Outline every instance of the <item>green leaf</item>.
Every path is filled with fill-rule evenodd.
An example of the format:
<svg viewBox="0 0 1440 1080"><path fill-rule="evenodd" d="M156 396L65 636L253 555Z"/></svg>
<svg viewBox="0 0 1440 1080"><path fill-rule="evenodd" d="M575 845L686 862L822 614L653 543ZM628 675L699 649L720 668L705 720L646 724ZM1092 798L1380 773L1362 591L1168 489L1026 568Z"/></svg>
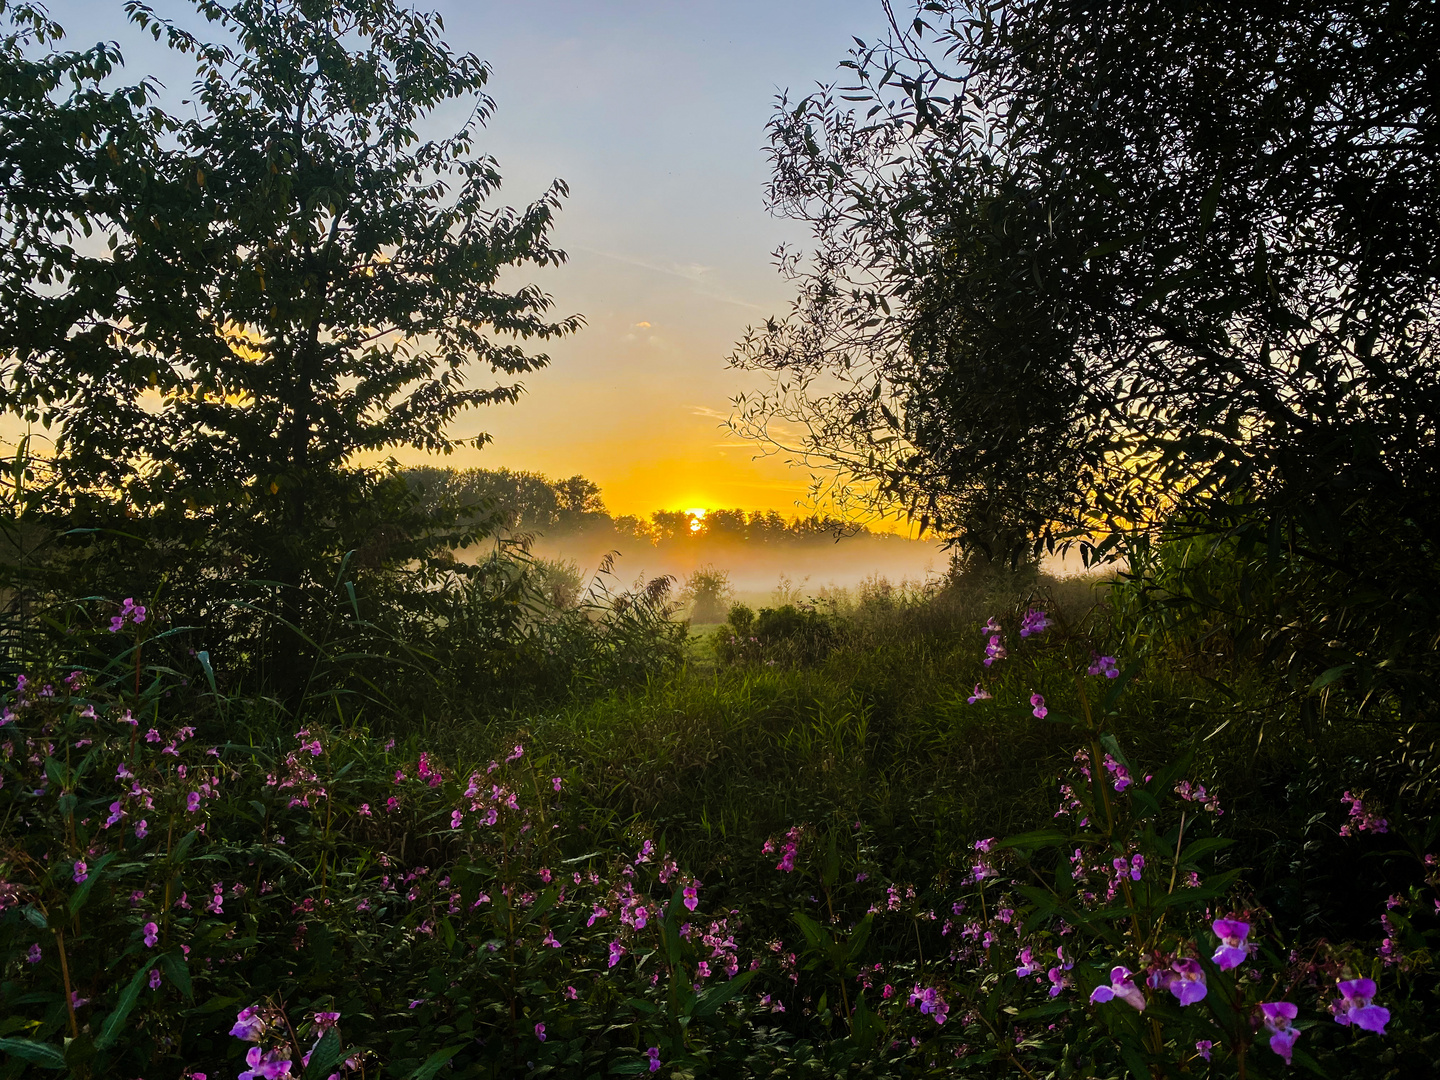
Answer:
<svg viewBox="0 0 1440 1080"><path fill-rule="evenodd" d="M72 917L78 913L86 902L92 889L100 877L104 869L117 857L118 853L112 852L101 857L89 870L85 881L80 884L70 899L68 907Z"/></svg>
<svg viewBox="0 0 1440 1080"><path fill-rule="evenodd" d="M193 987L186 962L180 952L168 952L161 955L158 959L159 963L171 980L181 991L187 999L193 1000Z"/></svg>
<svg viewBox="0 0 1440 1080"><path fill-rule="evenodd" d="M169 858L172 865L177 865L183 861L189 850L198 839L198 831L192 830L180 839L173 850Z"/></svg>
<svg viewBox="0 0 1440 1080"><path fill-rule="evenodd" d="M115 1008L106 1019L95 1044L98 1049L105 1049L113 1044L133 1009L143 988L149 977L149 964L144 964L134 974L122 992Z"/></svg>
<svg viewBox="0 0 1440 1080"><path fill-rule="evenodd" d="M696 1017L705 1017L711 1015L722 1005L744 989L755 975L755 971L746 971L722 984L709 988L698 997L692 1012Z"/></svg>
<svg viewBox="0 0 1440 1080"><path fill-rule="evenodd" d="M15 1058L48 1069L63 1069L68 1066L62 1051L53 1045L20 1038L2 1038L0 1042L0 1051Z"/></svg>
<svg viewBox="0 0 1440 1080"><path fill-rule="evenodd" d="M867 913L857 926L851 932L848 943L848 950L846 958L849 962L856 962L862 954L873 925L873 913Z"/></svg>
<svg viewBox="0 0 1440 1080"><path fill-rule="evenodd" d="M329 1075L342 1056L341 1043L338 1030L332 1026L323 1036L312 1051L309 1064L303 1073L305 1080L318 1080Z"/></svg>
<svg viewBox="0 0 1440 1080"><path fill-rule="evenodd" d="M408 1080L431 1080L447 1062L465 1048L463 1044L436 1051L425 1062L409 1075Z"/></svg>
<svg viewBox="0 0 1440 1080"><path fill-rule="evenodd" d="M1354 663L1345 663L1328 669L1315 679L1309 689L1309 693L1315 693L1341 679L1354 667Z"/></svg>
<svg viewBox="0 0 1440 1080"><path fill-rule="evenodd" d="M1065 843L1068 837L1056 830L1050 829L1042 829L1015 835L1004 839L993 845L998 849L1014 847L1051 847Z"/></svg>
<svg viewBox="0 0 1440 1080"><path fill-rule="evenodd" d="M810 949L821 949L828 940L828 936L822 927L814 920L802 913L797 912L792 915L792 919L802 931Z"/></svg>

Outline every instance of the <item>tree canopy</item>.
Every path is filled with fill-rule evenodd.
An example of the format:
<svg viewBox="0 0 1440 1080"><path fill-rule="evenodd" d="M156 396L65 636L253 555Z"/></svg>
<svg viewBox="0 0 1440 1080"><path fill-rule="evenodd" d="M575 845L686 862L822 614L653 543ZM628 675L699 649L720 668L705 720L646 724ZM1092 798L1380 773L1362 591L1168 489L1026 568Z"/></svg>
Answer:
<svg viewBox="0 0 1440 1080"><path fill-rule="evenodd" d="M1252 13L1203 2L1013 0L982 6L928 2L881 43L858 42L847 64L852 80L780 106L771 125L774 209L812 224L817 243L810 263L791 254L783 264L801 286L791 315L756 329L738 347L736 363L776 373L773 392L741 400L735 422L756 435L777 415L803 421L809 436L797 449L909 507L953 537L1001 547L1151 524L1178 503L1214 515L1241 499L1266 514L1333 514L1365 490L1403 512L1433 491L1436 382L1434 347L1440 158L1433 131L1436 16L1430 4L1288 1Z"/></svg>
<svg viewBox="0 0 1440 1080"><path fill-rule="evenodd" d="M60 33L31 6L11 6L0 169L7 252L0 269L0 379L7 408L54 434L55 506L113 508L182 530L226 531L257 573L298 586L325 560L364 540L344 522L368 521L374 478L356 466L402 446L446 453L458 444L447 425L469 407L514 401L522 389L516 377L547 362L525 344L574 331L579 319L550 317L550 298L536 286L501 287L500 276L512 267L555 265L565 258L547 235L566 188L560 181L519 211L491 205L501 180L496 162L477 150L477 134L493 108L486 63L445 45L440 18L384 0L195 0L194 8L214 33L205 39L138 1L125 5L132 21L196 63L195 83L182 110L162 111L149 81L112 94L99 86L121 59L113 45L78 54L36 52ZM460 127L437 135L437 109L461 105ZM474 371L488 366L500 378L476 385Z"/></svg>

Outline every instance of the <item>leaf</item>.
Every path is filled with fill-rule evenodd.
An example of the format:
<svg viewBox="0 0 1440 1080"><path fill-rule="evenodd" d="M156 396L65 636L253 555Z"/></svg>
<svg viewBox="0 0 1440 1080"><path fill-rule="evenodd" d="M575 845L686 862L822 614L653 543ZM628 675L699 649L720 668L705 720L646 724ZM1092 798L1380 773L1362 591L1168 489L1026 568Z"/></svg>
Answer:
<svg viewBox="0 0 1440 1080"><path fill-rule="evenodd" d="M167 952L158 958L159 963L173 982L181 991L187 999L193 1000L193 987L186 962L181 954L177 952Z"/></svg>
<svg viewBox="0 0 1440 1080"><path fill-rule="evenodd" d="M79 913L87 900L91 891L104 869L117 857L118 853L112 851L99 859L89 871L85 881L80 884L75 893L71 896L68 907L72 917Z"/></svg>
<svg viewBox="0 0 1440 1080"><path fill-rule="evenodd" d="M1315 679L1309 689L1309 693L1315 693L1341 679L1354 667L1354 663L1345 663L1328 669Z"/></svg>
<svg viewBox="0 0 1440 1080"><path fill-rule="evenodd" d="M1065 842L1067 837L1058 831L1051 829L1040 829L1005 838L994 845L998 849L1014 847L1047 847L1056 846Z"/></svg>
<svg viewBox="0 0 1440 1080"><path fill-rule="evenodd" d="M149 977L149 964L144 964L136 971L118 999L115 1008L106 1019L95 1044L98 1049L105 1049L113 1044L133 1009L143 988Z"/></svg>
<svg viewBox="0 0 1440 1080"><path fill-rule="evenodd" d="M68 1066L62 1051L50 1044L19 1038L2 1038L0 1042L0 1051L15 1058L48 1069L63 1069Z"/></svg>
<svg viewBox="0 0 1440 1080"><path fill-rule="evenodd" d="M711 1015L722 1005L744 989L755 975L755 971L747 971L722 984L709 988L697 998L692 1015L703 1017Z"/></svg>
<svg viewBox="0 0 1440 1080"><path fill-rule="evenodd" d="M208 651L204 650L199 650L196 654L196 658L201 665L212 693L218 696L218 691L215 677Z"/></svg>
<svg viewBox="0 0 1440 1080"><path fill-rule="evenodd" d="M306 1080L318 1080L329 1075L342 1056L341 1043L338 1030L332 1026L324 1035L316 1045L311 1054L310 1061L303 1075Z"/></svg>
<svg viewBox="0 0 1440 1080"><path fill-rule="evenodd" d="M183 861L191 846L195 843L199 836L198 831L193 830L188 833L177 843L170 856L171 865L177 865Z"/></svg>
<svg viewBox="0 0 1440 1080"><path fill-rule="evenodd" d="M797 912L792 915L792 919L801 930L806 938L808 946L813 949L820 949L826 941L827 935L817 922L804 914Z"/></svg>
<svg viewBox="0 0 1440 1080"><path fill-rule="evenodd" d="M1193 842L1182 850L1179 861L1182 864L1193 863L1202 856L1214 851L1221 850L1232 845L1233 841L1229 839L1219 838L1203 838Z"/></svg>
<svg viewBox="0 0 1440 1080"><path fill-rule="evenodd" d="M857 961L862 954L873 925L873 913L867 913L852 931L849 938L847 960L852 962Z"/></svg>
<svg viewBox="0 0 1440 1080"><path fill-rule="evenodd" d="M431 1080L447 1062L465 1048L463 1044L436 1051L425 1062L409 1075L408 1080Z"/></svg>

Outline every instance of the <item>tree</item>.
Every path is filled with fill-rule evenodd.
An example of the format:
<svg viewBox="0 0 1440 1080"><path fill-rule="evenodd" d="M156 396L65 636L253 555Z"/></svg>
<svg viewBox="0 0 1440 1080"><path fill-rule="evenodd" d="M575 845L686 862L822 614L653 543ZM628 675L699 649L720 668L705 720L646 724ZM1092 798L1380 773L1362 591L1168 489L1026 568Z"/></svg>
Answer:
<svg viewBox="0 0 1440 1080"><path fill-rule="evenodd" d="M813 226L817 242L812 262L783 259L800 292L790 316L756 329L738 346L735 363L775 374L771 392L739 400L734 424L756 436L776 417L802 421L807 437L795 449L861 490L1000 558L1077 536L1107 552L1135 535L1178 526L1233 532L1307 567L1317 596L1342 594L1367 607L1362 630L1337 649L1316 609L1311 658L1382 669L1391 650L1415 657L1440 620L1434 601L1414 598L1436 581L1437 271L1440 266L1440 152L1434 137L1433 63L1440 41L1433 4L1290 0L1246 11L1208 2L1008 0L994 5L927 2L879 44L858 43L848 62L851 84L782 104L771 124L774 207Z"/></svg>
<svg viewBox="0 0 1440 1080"><path fill-rule="evenodd" d="M1067 524L1083 520L1092 494L1134 513L1157 493L1228 498L1269 487L1286 467L1298 502L1360 446L1329 445L1323 467L1302 470L1283 447L1305 442L1307 455L1362 414L1391 425L1382 442L1434 408L1432 324L1438 231L1426 211L1437 189L1431 96L1422 89L1437 30L1428 5L1290 2L1242 20L1204 2L1176 6L1133 0L1083 6L1061 0L1020 0L974 13L964 4L928 3L887 41L853 51L854 84L784 105L771 123L774 207L813 225L819 243L811 270L786 260L802 289L791 318L768 323L741 343L737 363L778 372L787 393L743 403L737 419L751 426L790 404L809 422L812 452L962 533L973 521L945 507L971 483L1002 492L1012 483ZM836 392L811 392L819 374L840 378Z"/></svg>
<svg viewBox="0 0 1440 1080"><path fill-rule="evenodd" d="M517 399L516 377L547 362L523 344L575 331L580 320L549 318L550 298L533 285L501 289L502 270L562 262L547 234L566 187L559 181L522 211L489 206L501 180L494 160L476 153L476 136L492 109L488 65L443 43L441 19L384 0L193 0L218 40L204 40L136 1L125 6L133 22L196 61L196 81L184 114L167 115L149 106L146 85L107 98L96 87L119 56L111 47L92 51L88 64L52 56L20 69L17 88L7 87L3 172L25 181L2 196L22 250L0 262L0 379L8 409L55 432L56 509L110 521L118 511L168 537L226 546L248 573L297 589L329 578L340 553L365 543L410 506L403 482L380 480L357 462L402 446L444 453L460 444L445 429L465 409ZM441 137L423 134L438 109L454 101L470 109L460 128ZM390 566L416 557L432 539L388 545ZM49 130L51 116L76 114L83 105L100 119ZM501 375L495 386L468 385L477 364ZM73 71L71 99L55 105L56 86ZM40 24L21 6L11 11L12 25ZM4 50L13 69L20 50L12 36Z"/></svg>

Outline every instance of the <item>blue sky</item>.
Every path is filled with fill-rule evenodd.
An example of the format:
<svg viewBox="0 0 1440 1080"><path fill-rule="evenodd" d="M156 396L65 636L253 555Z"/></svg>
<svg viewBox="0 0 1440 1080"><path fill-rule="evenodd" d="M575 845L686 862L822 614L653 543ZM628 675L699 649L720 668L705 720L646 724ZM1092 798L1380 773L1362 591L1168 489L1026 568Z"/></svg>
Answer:
<svg viewBox="0 0 1440 1080"><path fill-rule="evenodd" d="M836 80L853 34L870 39L884 26L880 0L745 0L723 3L652 0L536 0L505 2L438 2L452 47L474 52L491 62L497 111L480 146L500 161L506 203L528 202L558 176L572 191L554 235L572 261L537 280L554 296L559 313L581 312L589 325L573 339L551 346L553 365L524 379L528 392L519 406L489 409L460 424L458 432L489 431L493 444L449 463L530 468L558 476L583 473L600 483L614 512L716 505L789 510L805 490L807 476L774 460L753 462L754 448L727 438L718 425L743 382L723 361L748 324L784 310L790 293L775 271L770 254L780 242L805 240L799 227L767 216L763 204L765 127L779 90L803 94L820 81ZM116 39L126 55L128 77L154 73L179 95L192 76L184 63L126 25L120 0L64 0L49 7L75 44ZM156 0L157 12L179 16L189 8L176 0Z"/></svg>

